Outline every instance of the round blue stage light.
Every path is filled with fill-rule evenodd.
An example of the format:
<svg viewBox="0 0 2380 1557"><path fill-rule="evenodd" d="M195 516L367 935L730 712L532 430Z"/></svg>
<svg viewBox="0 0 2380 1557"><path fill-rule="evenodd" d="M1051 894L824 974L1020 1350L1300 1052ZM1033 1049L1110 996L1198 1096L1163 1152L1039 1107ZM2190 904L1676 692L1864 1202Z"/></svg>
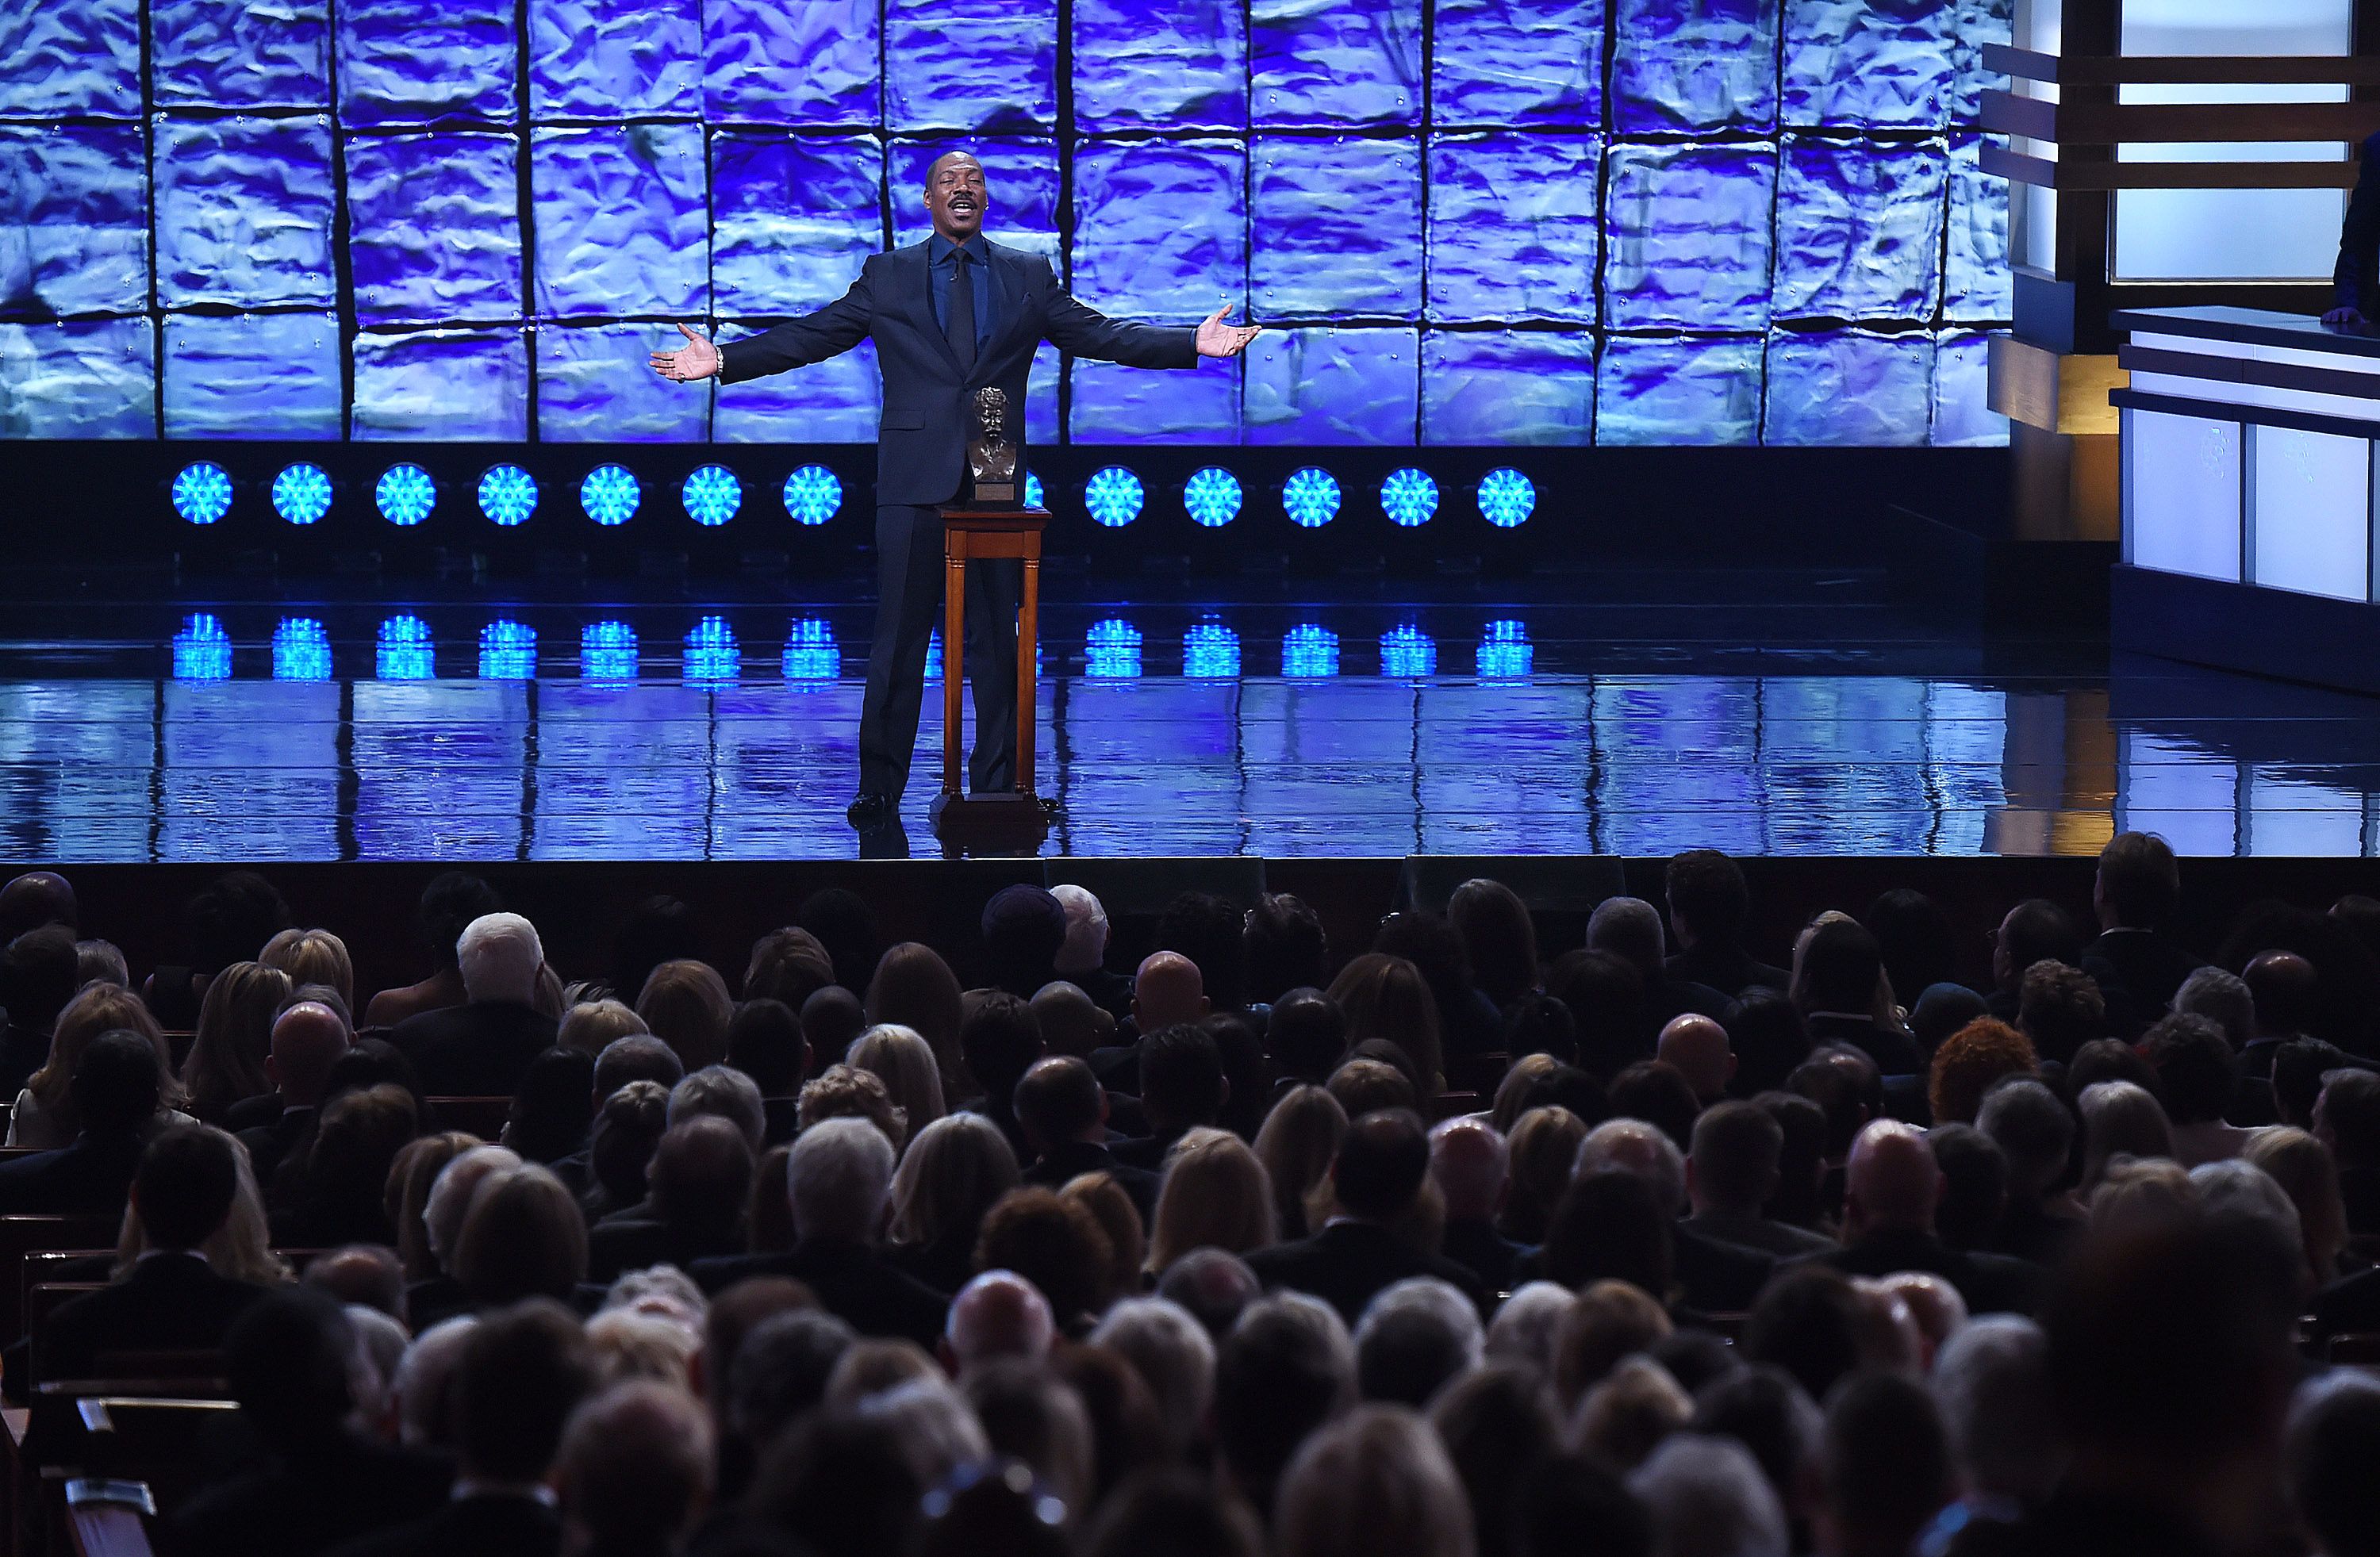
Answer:
<svg viewBox="0 0 2380 1557"><path fill-rule="evenodd" d="M638 677L638 642L632 626L615 619L588 624L582 628L580 646L580 673L583 680L600 682L632 682Z"/></svg>
<svg viewBox="0 0 2380 1557"><path fill-rule="evenodd" d="M1491 472L1480 481L1475 494L1481 516L1497 527L1514 527L1525 522L1533 512L1536 496L1534 486L1524 475L1511 467L1502 467Z"/></svg>
<svg viewBox="0 0 2380 1557"><path fill-rule="evenodd" d="M218 681L227 679L231 674L232 643L220 619L211 613L198 613L188 617L172 642L173 676L179 681Z"/></svg>
<svg viewBox="0 0 2380 1557"><path fill-rule="evenodd" d="M1142 673L1142 634L1126 621L1111 618L1092 624L1086 644L1086 674L1092 679L1138 679Z"/></svg>
<svg viewBox="0 0 2380 1557"><path fill-rule="evenodd" d="M706 464L689 475L682 486L682 502L688 516L700 525L710 527L720 526L735 517L740 507L742 492L739 479L724 466Z"/></svg>
<svg viewBox="0 0 2380 1557"><path fill-rule="evenodd" d="M234 494L230 478L223 467L211 461L197 461L186 466L176 477L171 491L171 500L176 514L189 524L206 526L219 522L227 513Z"/></svg>
<svg viewBox="0 0 2380 1557"><path fill-rule="evenodd" d="M1333 677L1339 673L1340 644L1336 634L1315 624L1294 625L1284 636L1282 642L1282 676L1292 679L1313 679Z"/></svg>
<svg viewBox="0 0 2380 1557"><path fill-rule="evenodd" d="M1144 487L1135 474L1123 466L1108 466L1093 474L1085 489L1085 508L1094 521L1105 527L1121 527L1133 522L1141 513L1145 498Z"/></svg>
<svg viewBox="0 0 2380 1557"><path fill-rule="evenodd" d="M1435 674L1437 668L1437 649L1434 640L1408 623L1383 634L1380 640L1381 673L1384 677L1402 679L1427 678Z"/></svg>
<svg viewBox="0 0 2380 1557"><path fill-rule="evenodd" d="M1044 489L1038 476L1028 471L1026 478L1025 500L1026 507L1038 509L1044 507Z"/></svg>
<svg viewBox="0 0 2380 1557"><path fill-rule="evenodd" d="M433 675L434 648L429 625L419 616L408 613L387 619L378 629L375 666L377 679L387 681L415 681L431 679Z"/></svg>
<svg viewBox="0 0 2380 1557"><path fill-rule="evenodd" d="M437 494L434 481L421 466L409 463L399 463L385 470L375 486L375 503L382 516L394 525L407 528L421 524L434 509Z"/></svg>
<svg viewBox="0 0 2380 1557"><path fill-rule="evenodd" d="M1518 679L1529 676L1533 669L1533 648L1523 622L1507 619L1488 623L1477 649L1476 675L1483 679Z"/></svg>
<svg viewBox="0 0 2380 1557"><path fill-rule="evenodd" d="M1217 621L1206 621L1194 624L1184 635L1184 674L1186 678L1208 680L1237 679L1241 672L1241 646L1237 634Z"/></svg>
<svg viewBox="0 0 2380 1557"><path fill-rule="evenodd" d="M540 495L536 480L525 470L516 465L501 464L490 467L483 475L477 489L478 503L484 516L501 527L514 527L522 525L534 513Z"/></svg>
<svg viewBox="0 0 2380 1557"><path fill-rule="evenodd" d="M301 461L286 466L275 479L272 490L272 501L277 514L292 525L306 526L318 522L327 513L333 496L330 479L320 466Z"/></svg>
<svg viewBox="0 0 2380 1557"><path fill-rule="evenodd" d="M1283 485L1281 491L1282 508L1292 522L1302 527L1314 528L1329 524L1338 513L1342 499L1341 486L1331 475L1321 468L1308 466L1295 471Z"/></svg>
<svg viewBox="0 0 2380 1557"><path fill-rule="evenodd" d="M1239 514L1243 502L1243 490L1239 480L1228 470L1217 465L1196 470L1184 485L1183 498L1186 513L1193 521L1203 527L1220 527L1229 523Z"/></svg>
<svg viewBox="0 0 2380 1557"><path fill-rule="evenodd" d="M841 674L841 656L831 624L821 619L805 618L793 622L782 658L783 674L788 682L816 682L835 681Z"/></svg>
<svg viewBox="0 0 2380 1557"><path fill-rule="evenodd" d="M1382 483L1379 494L1383 511L1392 523L1402 527L1415 527L1426 524L1434 514L1439 505L1439 496L1436 481L1418 468L1405 467L1392 472Z"/></svg>
<svg viewBox="0 0 2380 1557"><path fill-rule="evenodd" d="M844 495L840 480L832 471L821 465L812 465L797 468L785 479L782 498L789 516L798 524L808 526L822 525L838 513Z"/></svg>
<svg viewBox="0 0 2380 1557"><path fill-rule="evenodd" d="M702 618L685 636L683 669L685 680L690 683L718 683L736 681L740 673L740 649L732 628L722 616L712 615Z"/></svg>
<svg viewBox="0 0 2380 1557"><path fill-rule="evenodd" d="M319 620L309 618L284 618L276 626L272 646L273 676L276 681L320 682L330 680L332 672L331 647L326 629Z"/></svg>
<svg viewBox="0 0 2380 1557"><path fill-rule="evenodd" d="M482 680L532 680L536 672L537 636L533 628L512 620L501 619L484 628L480 638L480 675Z"/></svg>
<svg viewBox="0 0 2380 1557"><path fill-rule="evenodd" d="M635 515L640 504L641 488L634 474L621 465L608 464L595 467L582 481L578 499L588 518L601 526L613 527L625 524Z"/></svg>

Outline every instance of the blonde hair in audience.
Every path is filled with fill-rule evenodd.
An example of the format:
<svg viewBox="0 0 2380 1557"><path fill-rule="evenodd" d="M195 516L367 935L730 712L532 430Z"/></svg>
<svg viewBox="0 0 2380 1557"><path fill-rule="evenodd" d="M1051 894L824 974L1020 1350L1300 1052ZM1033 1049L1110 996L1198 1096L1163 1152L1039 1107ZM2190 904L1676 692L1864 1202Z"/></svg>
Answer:
<svg viewBox="0 0 2380 1557"><path fill-rule="evenodd" d="M292 985L322 985L334 989L350 1010L354 1006L354 973L350 955L342 938L328 930L293 928L275 933L260 952L257 961L287 973Z"/></svg>
<svg viewBox="0 0 2380 1557"><path fill-rule="evenodd" d="M89 1043L104 1032L121 1030L137 1032L150 1043L158 1058L161 1110L180 1106L183 1092L171 1068L170 1050L157 1022L143 1000L129 989L96 984L80 991L63 1008L55 1026L47 1061L30 1078L26 1086L47 1117L65 1125L74 1124L69 1091L73 1072Z"/></svg>
<svg viewBox="0 0 2380 1557"><path fill-rule="evenodd" d="M585 1220L574 1197L550 1171L534 1164L489 1174L473 1191L452 1261L454 1277L481 1303L502 1304L543 1295L566 1303L588 1272L588 1234Z"/></svg>
<svg viewBox="0 0 2380 1557"><path fill-rule="evenodd" d="M881 956L865 992L865 1015L870 1025L897 1024L917 1032L931 1048L942 1076L945 1096L965 1095L954 1084L965 1071L958 1043L965 1012L961 986L947 962L930 947L917 942L903 942L887 948Z"/></svg>
<svg viewBox="0 0 2380 1557"><path fill-rule="evenodd" d="M562 1018L557 1030L556 1045L597 1056L611 1043L624 1037L648 1034L650 1031L644 1019L624 1001L607 997L594 1000L583 1000L570 1006Z"/></svg>
<svg viewBox="0 0 2380 1557"><path fill-rule="evenodd" d="M727 1030L734 1015L733 1002L722 974L705 963L688 958L664 961L653 969L637 1000L636 1014L678 1056L688 1074L722 1061L725 1053Z"/></svg>
<svg viewBox="0 0 2380 1557"><path fill-rule="evenodd" d="M1475 1536L1464 1489L1437 1436L1421 1416L1406 1407L1368 1404L1318 1429L1301 1444L1281 1481L1274 1512L1274 1557L1475 1557Z"/></svg>
<svg viewBox="0 0 2380 1557"><path fill-rule="evenodd" d="M882 1078L872 1071L844 1064L833 1065L801 1088L796 1104L797 1126L803 1131L823 1119L845 1116L863 1118L876 1125L899 1153L906 1140L906 1117L894 1102Z"/></svg>
<svg viewBox="0 0 2380 1557"><path fill-rule="evenodd" d="M236 1192L225 1224L207 1238L200 1250L217 1275L261 1285L274 1285L293 1279L288 1261L273 1249L269 1224L248 1149L232 1135L212 1126L200 1126L207 1133L220 1138L230 1147L236 1168ZM137 1205L128 1204L121 1230L114 1275L121 1279L152 1246Z"/></svg>
<svg viewBox="0 0 2380 1557"><path fill-rule="evenodd" d="M1105 1303L1140 1293L1147 1239L1140 1216L1129 1195L1109 1172L1100 1171L1075 1176L1059 1190L1060 1199L1082 1205L1099 1225L1108 1238L1111 1252Z"/></svg>
<svg viewBox="0 0 2380 1557"><path fill-rule="evenodd" d="M892 1103L902 1113L906 1131L913 1135L947 1113L940 1063L929 1043L916 1030L895 1023L880 1023L865 1031L850 1046L844 1063L873 1074L882 1080Z"/></svg>
<svg viewBox="0 0 2380 1557"><path fill-rule="evenodd" d="M2279 1185L2298 1211L2310 1278L2320 1286L2338 1276L2338 1257L2348 1242L2349 1232L2337 1165L2329 1147L2304 1129L2284 1126L2260 1130L2250 1141L2244 1153L2246 1160L2267 1174Z"/></svg>
<svg viewBox="0 0 2380 1557"><path fill-rule="evenodd" d="M264 1069L276 1015L294 992L295 982L284 969L258 961L242 961L226 966L211 980L199 1011L193 1042L182 1067L179 1080L192 1105L202 1117L216 1117L232 1104L273 1091Z"/></svg>
<svg viewBox="0 0 2380 1557"><path fill-rule="evenodd" d="M408 1282L424 1280L441 1273L441 1266L429 1237L425 1218L433 1186L443 1169L458 1155L483 1144L475 1135L452 1131L419 1137L402 1147L392 1163L383 1200L384 1213L395 1231L397 1253Z"/></svg>
<svg viewBox="0 0 2380 1557"><path fill-rule="evenodd" d="M925 1127L904 1155L893 1177L890 1237L904 1245L930 1245L947 1237L964 1237L970 1249L985 1213L1001 1197L1017 1186L1022 1176L1012 1147L997 1126L980 1115L964 1113L948 1115Z"/></svg>
<svg viewBox="0 0 2380 1557"><path fill-rule="evenodd" d="M1196 1129L1184 1134L1169 1152L1152 1220L1147 1267L1159 1274L1193 1249L1211 1247L1240 1255L1275 1242L1279 1225L1271 1180L1260 1157L1237 1137L1221 1129Z"/></svg>
<svg viewBox="0 0 2380 1557"><path fill-rule="evenodd" d="M1488 1120L1501 1133L1509 1136L1523 1112L1523 1104L1529 1089L1537 1079L1559 1068L1561 1063L1551 1055L1540 1052L1524 1056L1514 1061L1495 1091Z"/></svg>
<svg viewBox="0 0 2380 1557"><path fill-rule="evenodd" d="M1254 1145L1255 1154L1267 1174L1272 1198L1277 1235L1284 1238L1304 1237L1310 1229L1306 1201L1322 1186L1349 1121L1337 1098L1322 1086L1307 1084L1293 1088L1276 1102L1258 1130Z"/></svg>
<svg viewBox="0 0 2380 1557"><path fill-rule="evenodd" d="M700 1349L700 1334L685 1323L656 1312L622 1307L601 1312L586 1324L586 1335L594 1354L601 1387L637 1380L646 1380L690 1390L694 1360Z"/></svg>

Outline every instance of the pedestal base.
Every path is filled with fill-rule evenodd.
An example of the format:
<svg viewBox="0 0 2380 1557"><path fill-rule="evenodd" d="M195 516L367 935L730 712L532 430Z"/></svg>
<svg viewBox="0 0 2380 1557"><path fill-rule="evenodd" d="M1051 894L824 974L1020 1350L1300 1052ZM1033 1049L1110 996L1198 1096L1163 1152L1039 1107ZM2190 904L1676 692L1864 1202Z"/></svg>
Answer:
<svg viewBox="0 0 2380 1557"><path fill-rule="evenodd" d="M1050 814L1041 800L1030 792L969 796L945 790L932 802L929 815L936 837L947 846L969 853L1030 855L1036 853L1048 836Z"/></svg>

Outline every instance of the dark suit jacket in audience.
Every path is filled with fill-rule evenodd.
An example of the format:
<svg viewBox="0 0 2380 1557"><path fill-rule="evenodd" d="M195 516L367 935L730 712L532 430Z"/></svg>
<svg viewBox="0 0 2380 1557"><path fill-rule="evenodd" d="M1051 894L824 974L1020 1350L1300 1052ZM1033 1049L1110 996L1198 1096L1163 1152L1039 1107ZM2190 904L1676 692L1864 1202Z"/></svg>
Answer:
<svg viewBox="0 0 2380 1557"><path fill-rule="evenodd" d="M86 1133L66 1147L0 1163L0 1214L118 1214L125 1209L130 1184L145 1143L137 1136L96 1138Z"/></svg>
<svg viewBox="0 0 2380 1557"><path fill-rule="evenodd" d="M1767 1252L1717 1238L1682 1222L1673 1228L1674 1271L1684 1307L1705 1313L1740 1313L1750 1310L1776 1270L1777 1259Z"/></svg>
<svg viewBox="0 0 2380 1557"><path fill-rule="evenodd" d="M1723 1242L1761 1251L1780 1260L1828 1250L1837 1247L1834 1240L1814 1231L1760 1216L1711 1213L1694 1215L1684 1225L1688 1229Z"/></svg>
<svg viewBox="0 0 2380 1557"><path fill-rule="evenodd" d="M334 1557L558 1557L562 1542L562 1521L556 1510L539 1500L507 1492L459 1497L426 1518L330 1549Z"/></svg>
<svg viewBox="0 0 2380 1557"><path fill-rule="evenodd" d="M751 1254L696 1261L689 1273L706 1292L714 1294L748 1276L787 1275L809 1286L823 1307L868 1336L909 1338L931 1351L942 1336L949 1302L941 1295L896 1269L874 1248L839 1240L809 1239L786 1253Z"/></svg>
<svg viewBox="0 0 2380 1557"><path fill-rule="evenodd" d="M320 1111L313 1106L281 1108L277 1097L269 1099L279 1111L267 1121L236 1129L227 1120L224 1128L232 1131L249 1153L254 1174L260 1183L268 1183L291 1152L308 1140Z"/></svg>
<svg viewBox="0 0 2380 1557"><path fill-rule="evenodd" d="M1154 1174L1161 1174L1167 1155L1185 1131L1161 1135L1155 1134L1115 1141L1108 1147L1117 1162Z"/></svg>
<svg viewBox="0 0 2380 1557"><path fill-rule="evenodd" d="M491 1001L426 1012L407 1020L392 1031L391 1041L414 1062L426 1096L492 1096L512 1094L530 1059L555 1043L556 1022L524 1004Z"/></svg>
<svg viewBox="0 0 2380 1557"><path fill-rule="evenodd" d="M2205 961L2160 932L2137 929L2114 929L2104 932L2085 947L2081 959L2086 972L2094 972L2092 962L2104 964L2122 984L2134 1018L2144 1024L2167 1013L2180 984Z"/></svg>
<svg viewBox="0 0 2380 1557"><path fill-rule="evenodd" d="M1934 1235L1896 1232L1871 1235L1835 1250L1808 1257L1854 1276L1879 1277L1901 1272L1927 1272L1946 1278L1958 1289L1973 1313L2011 1311L2029 1315L2038 1308L2046 1285L2046 1273L2039 1267L2007 1256L1951 1249Z"/></svg>
<svg viewBox="0 0 2380 1557"><path fill-rule="evenodd" d="M1696 947L1668 958L1663 968L1669 977L1700 984L1737 1000L1752 987L1762 987L1782 994L1790 990L1791 977L1789 971L1763 963L1740 948Z"/></svg>
<svg viewBox="0 0 2380 1557"><path fill-rule="evenodd" d="M246 1130L273 1124L282 1116L285 1105L277 1091L272 1092L237 1101L225 1109L215 1124L236 1136Z"/></svg>
<svg viewBox="0 0 2380 1557"><path fill-rule="evenodd" d="M1374 1295L1401 1279L1427 1275L1443 1278L1469 1297L1486 1314L1493 1302L1473 1272L1456 1261L1417 1249L1390 1228L1374 1224L1344 1219L1333 1222L1308 1237L1249 1252L1245 1260L1268 1289L1286 1288L1309 1294L1331 1304L1352 1328Z"/></svg>
<svg viewBox="0 0 2380 1557"><path fill-rule="evenodd" d="M1023 1172L1022 1183L1055 1190L1078 1175L1100 1172L1110 1173L1131 1198L1145 1225L1151 1220L1160 1182L1160 1174L1121 1161L1108 1147L1088 1141L1062 1145Z"/></svg>
<svg viewBox="0 0 2380 1557"><path fill-rule="evenodd" d="M1833 1013L1814 1013L1805 1024L1814 1047L1839 1043L1860 1050L1876 1062L1884 1076L1920 1074L1925 1070L1925 1062L1910 1034L1863 1017Z"/></svg>
<svg viewBox="0 0 2380 1557"><path fill-rule="evenodd" d="M71 1300L54 1312L32 1339L33 1375L36 1382L92 1377L101 1353L162 1350L207 1350L219 1347L233 1321L265 1293L262 1286L218 1275L200 1255L182 1251L160 1251L141 1257L121 1279L100 1290Z"/></svg>
<svg viewBox="0 0 2380 1557"><path fill-rule="evenodd" d="M1440 1253L1469 1270L1485 1290L1491 1294L1510 1293L1518 1285L1515 1273L1524 1256L1528 1252L1526 1247L1503 1237L1489 1221L1449 1221L1442 1237Z"/></svg>
<svg viewBox="0 0 2380 1557"><path fill-rule="evenodd" d="M328 1434L302 1464L278 1460L216 1483L193 1498L172 1518L166 1549L181 1557L310 1557L336 1543L424 1518L438 1511L448 1496L452 1467L435 1456L374 1442L350 1430Z"/></svg>
<svg viewBox="0 0 2380 1557"><path fill-rule="evenodd" d="M974 1274L975 1229L968 1228L945 1236L932 1243L890 1246L883 1252L887 1263L926 1286L948 1298L955 1295Z"/></svg>
<svg viewBox="0 0 2380 1557"><path fill-rule="evenodd" d="M622 1213L606 1219L589 1230L589 1278L605 1284L626 1273L666 1262L686 1270L700 1260L736 1257L743 1249L742 1238L732 1230L722 1236L701 1237L662 1220Z"/></svg>

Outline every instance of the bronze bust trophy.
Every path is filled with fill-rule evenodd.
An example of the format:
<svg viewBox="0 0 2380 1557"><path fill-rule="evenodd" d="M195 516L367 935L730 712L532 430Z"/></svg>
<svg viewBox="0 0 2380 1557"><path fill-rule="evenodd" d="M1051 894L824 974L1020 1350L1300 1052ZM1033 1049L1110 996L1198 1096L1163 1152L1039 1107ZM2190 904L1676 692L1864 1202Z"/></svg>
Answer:
<svg viewBox="0 0 2380 1557"><path fill-rule="evenodd" d="M999 387L986 386L978 390L974 398L976 429L965 447L970 488L968 507L986 509L1015 508L1022 505L1018 477L1019 445L1007 429L1008 395Z"/></svg>

